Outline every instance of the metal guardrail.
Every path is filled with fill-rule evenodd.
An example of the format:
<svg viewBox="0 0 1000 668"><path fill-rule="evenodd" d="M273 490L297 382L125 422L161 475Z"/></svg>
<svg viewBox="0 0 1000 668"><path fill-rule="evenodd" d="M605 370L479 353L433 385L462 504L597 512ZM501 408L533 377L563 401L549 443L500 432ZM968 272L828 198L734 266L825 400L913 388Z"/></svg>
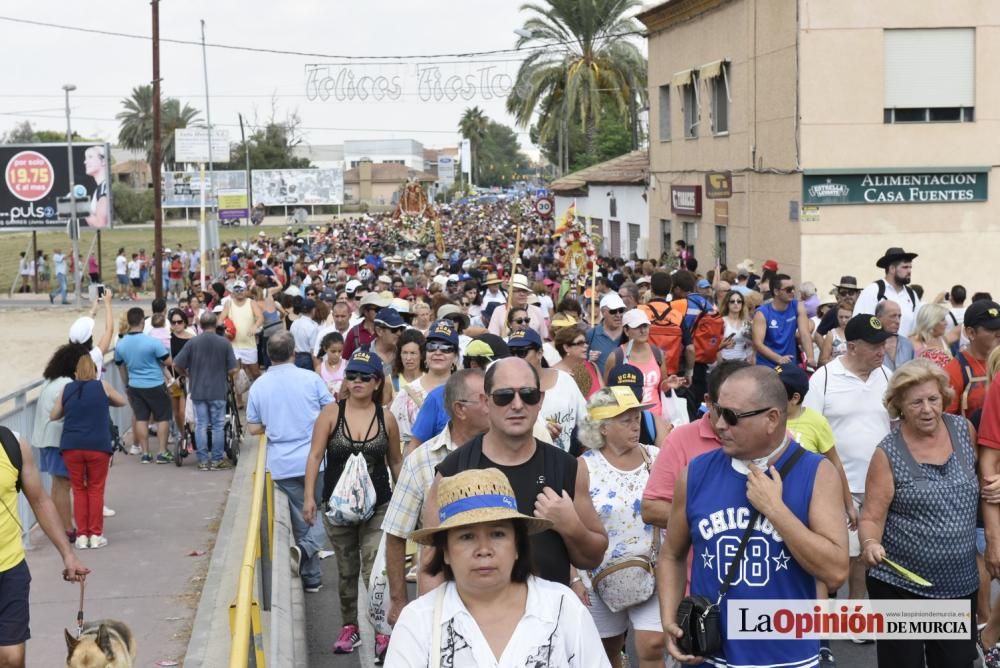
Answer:
<svg viewBox="0 0 1000 668"><path fill-rule="evenodd" d="M273 522L274 512L273 489L270 473L266 472L266 436L261 435L252 480L251 504L243 555L239 570L239 577L235 602L230 607L231 650L229 668L265 668L266 663L260 610L269 611L271 606L271 564L273 557ZM255 595L254 584L259 584L259 602Z"/></svg>
<svg viewBox="0 0 1000 668"><path fill-rule="evenodd" d="M18 433L30 443L36 414L38 389L44 384L45 380L40 378L0 397L0 424ZM30 532L35 523L35 517L24 495L18 494L18 512L22 530L22 540L26 549L31 549ZM110 407L110 414L122 437L131 430L132 420L132 412L130 406ZM126 389L120 374L111 360L111 352L105 357L103 378L109 382L116 391L125 396ZM50 475L42 473L41 477L43 485L47 491L51 489ZM33 456L37 464L39 457L39 449L32 444Z"/></svg>

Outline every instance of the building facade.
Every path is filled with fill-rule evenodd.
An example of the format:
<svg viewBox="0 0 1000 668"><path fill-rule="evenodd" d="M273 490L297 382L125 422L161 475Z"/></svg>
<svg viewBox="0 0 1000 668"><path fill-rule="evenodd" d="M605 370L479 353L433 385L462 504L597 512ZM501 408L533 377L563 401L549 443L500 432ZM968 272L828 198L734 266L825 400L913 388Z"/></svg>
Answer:
<svg viewBox="0 0 1000 668"><path fill-rule="evenodd" d="M410 169L421 171L425 170L424 159L424 149L422 144L416 140L404 139L375 139L373 140L346 140L343 145L344 165L346 169L356 168L362 159L367 159L376 164L399 164L404 165Z"/></svg>
<svg viewBox="0 0 1000 668"><path fill-rule="evenodd" d="M874 262L891 245L918 253L913 278L933 294L961 281L972 291L991 289L991 251L1000 239L1000 209L991 167L1000 161L1000 76L990 64L1000 61L1000 2L914 0L813 2L809 0L669 0L638 15L649 31L650 135L650 255L656 256L679 239L686 240L704 269L718 257L731 268L743 259L775 259L784 272L822 287L849 273L866 282L881 276Z"/></svg>
<svg viewBox="0 0 1000 668"><path fill-rule="evenodd" d="M554 196L554 214L559 221L570 206L575 206L577 220L601 237L601 252L615 257L648 258L650 213L648 204L649 158L646 150L638 150L565 176L552 183L551 190Z"/></svg>

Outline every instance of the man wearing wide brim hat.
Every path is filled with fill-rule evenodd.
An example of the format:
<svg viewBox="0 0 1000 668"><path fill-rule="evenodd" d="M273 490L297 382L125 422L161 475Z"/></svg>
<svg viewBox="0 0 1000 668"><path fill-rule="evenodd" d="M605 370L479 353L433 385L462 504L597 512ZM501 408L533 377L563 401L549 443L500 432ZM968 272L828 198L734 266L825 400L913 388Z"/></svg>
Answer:
<svg viewBox="0 0 1000 668"><path fill-rule="evenodd" d="M482 299L481 307L484 309L489 303L494 302L500 304L507 304L507 296L506 292L503 288L502 281L496 272L489 272L483 284L485 288Z"/></svg>
<svg viewBox="0 0 1000 668"><path fill-rule="evenodd" d="M874 264L885 271L884 277L867 286L859 295L854 308L854 314L865 313L874 313L878 303L884 299L895 301L901 308L901 322L898 334L902 337L908 337L912 332L916 313L920 306L920 298L910 286L912 278L912 262L918 255L898 247L890 247Z"/></svg>
<svg viewBox="0 0 1000 668"><path fill-rule="evenodd" d="M861 290L858 284L856 277L848 275L843 275L838 283L834 284L830 294L835 296L834 306L840 301L846 301L851 304L852 308L856 301ZM817 332L820 337L824 336L830 331L834 329L838 326L837 308L830 308L820 321L817 327Z"/></svg>
<svg viewBox="0 0 1000 668"><path fill-rule="evenodd" d="M359 304L359 310L362 320L351 328L344 337L344 343L343 358L348 359L355 350L371 344L375 338L375 319L380 310L391 305L391 296L388 300L377 293L369 293L362 298Z"/></svg>

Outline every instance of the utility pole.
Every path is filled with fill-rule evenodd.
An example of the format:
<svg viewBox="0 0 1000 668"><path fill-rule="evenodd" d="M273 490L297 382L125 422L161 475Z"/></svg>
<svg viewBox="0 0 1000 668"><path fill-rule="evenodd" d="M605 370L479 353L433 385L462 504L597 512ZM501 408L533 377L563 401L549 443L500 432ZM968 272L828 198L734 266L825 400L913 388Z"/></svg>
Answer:
<svg viewBox="0 0 1000 668"><path fill-rule="evenodd" d="M205 21L201 19L201 39L202 43L205 98L208 140L209 172L207 182L203 170L202 177L202 197L203 203L205 189L209 181L211 182L211 194L215 195L215 187L213 173L212 136L212 128L210 110L207 65L207 56L205 40ZM202 210L202 217L199 224L199 251L200 265L199 272L201 277L200 284L202 289L206 289L206 239L207 231L203 205Z"/></svg>
<svg viewBox="0 0 1000 668"><path fill-rule="evenodd" d="M79 252L79 223L76 206L77 197L75 190L75 180L73 158L73 151L69 95L77 87L72 84L65 84L63 88L65 95L65 105L67 128L66 134L67 140L70 210L70 233L72 245L72 261L76 303L78 307L82 302L81 279L81 270ZM35 273L36 279L38 274L37 257L37 251L31 261L35 263Z"/></svg>
<svg viewBox="0 0 1000 668"><path fill-rule="evenodd" d="M163 222L161 180L162 147L161 142L160 68L159 57L159 0L151 0L152 14L152 35L153 99L152 103L153 121L153 145L152 164L150 165L154 191L154 258L155 278L154 293L156 298L163 298L163 250L162 227Z"/></svg>

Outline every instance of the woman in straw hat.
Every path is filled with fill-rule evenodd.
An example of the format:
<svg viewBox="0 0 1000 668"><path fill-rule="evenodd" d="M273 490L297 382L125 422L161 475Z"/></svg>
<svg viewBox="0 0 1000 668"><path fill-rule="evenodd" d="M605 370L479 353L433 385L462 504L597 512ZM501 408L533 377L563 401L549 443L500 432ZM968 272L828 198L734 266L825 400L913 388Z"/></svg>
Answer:
<svg viewBox="0 0 1000 668"><path fill-rule="evenodd" d="M432 575L442 574L446 582L404 608L394 629L385 665L408 668L448 666L512 666L609 667L592 617L568 587L532 576L529 535L550 529L550 521L519 514L510 482L500 470L491 468L464 471L440 481L438 495L440 525L412 532L411 540L439 548L426 570Z"/></svg>

